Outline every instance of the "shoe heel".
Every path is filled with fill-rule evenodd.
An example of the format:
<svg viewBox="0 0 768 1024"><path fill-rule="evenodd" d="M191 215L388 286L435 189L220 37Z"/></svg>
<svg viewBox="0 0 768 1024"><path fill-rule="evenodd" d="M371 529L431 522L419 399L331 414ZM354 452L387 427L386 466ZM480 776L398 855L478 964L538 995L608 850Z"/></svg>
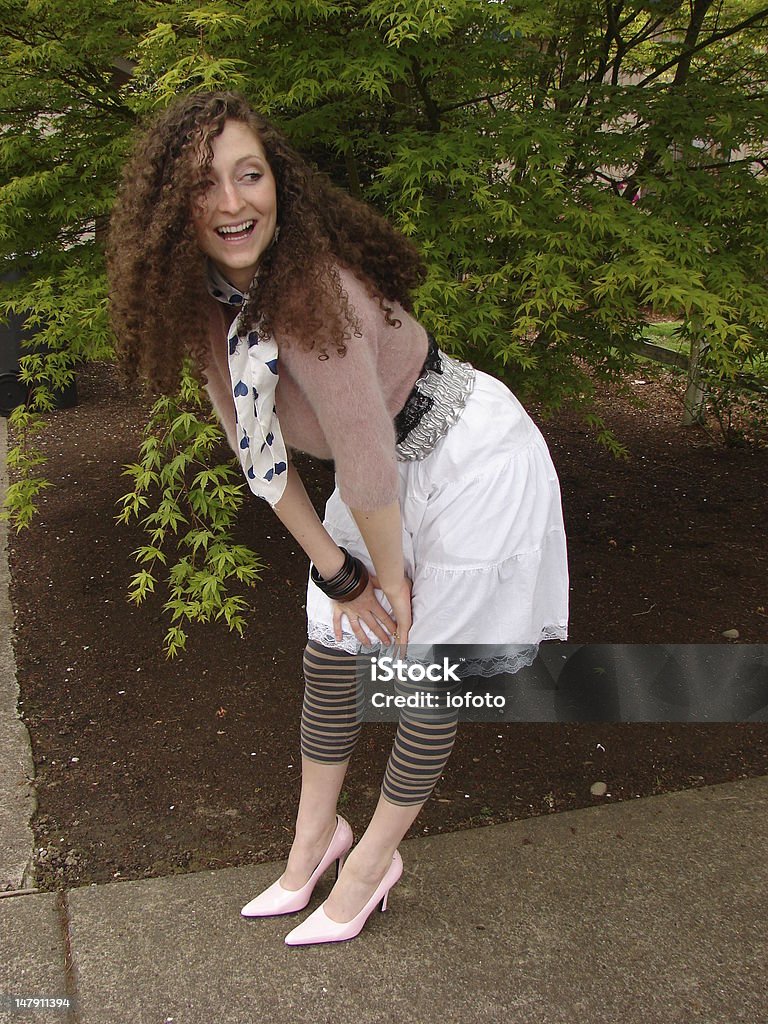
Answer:
<svg viewBox="0 0 768 1024"><path fill-rule="evenodd" d="M389 891L386 892L382 900L380 908L381 912L386 911L387 907L387 903Z"/></svg>

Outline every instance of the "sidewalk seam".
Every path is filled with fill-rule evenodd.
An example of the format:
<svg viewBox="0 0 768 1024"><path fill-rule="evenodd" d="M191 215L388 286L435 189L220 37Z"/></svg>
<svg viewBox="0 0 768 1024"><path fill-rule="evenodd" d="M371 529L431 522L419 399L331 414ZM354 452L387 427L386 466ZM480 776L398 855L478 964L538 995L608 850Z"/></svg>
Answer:
<svg viewBox="0 0 768 1024"><path fill-rule="evenodd" d="M70 1001L70 1007L66 1019L67 1024L81 1024L81 1020L78 1002L77 974L72 949L68 895L66 890L58 890L56 897L56 908L64 944L64 960L65 994Z"/></svg>

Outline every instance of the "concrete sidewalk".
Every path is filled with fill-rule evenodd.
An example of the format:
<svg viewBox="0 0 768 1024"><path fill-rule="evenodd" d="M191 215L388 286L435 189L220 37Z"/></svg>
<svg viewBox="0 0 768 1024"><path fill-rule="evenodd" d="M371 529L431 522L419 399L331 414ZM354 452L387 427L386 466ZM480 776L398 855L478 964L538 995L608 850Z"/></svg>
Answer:
<svg viewBox="0 0 768 1024"><path fill-rule="evenodd" d="M375 913L359 937L345 944L287 948L282 937L320 902L332 884L332 872L319 884L308 909L296 917L243 921L239 906L279 875L282 866L269 864L1 899L2 995L70 997L75 1011L0 1014L1 1021L65 1021L80 1024L242 1024L265 1021L275 1024L510 1021L519 1024L761 1024L768 1022L768 778L764 777L406 842L401 847L406 869L385 914Z"/></svg>
<svg viewBox="0 0 768 1024"><path fill-rule="evenodd" d="M25 887L31 881L31 861L34 837L29 823L36 806L36 796L33 786L34 768L28 731L18 715L18 692L12 638L14 617L9 595L9 573L7 544L8 524L0 519L0 891ZM0 503L4 499L8 485L7 460L7 424L5 418L0 415Z"/></svg>

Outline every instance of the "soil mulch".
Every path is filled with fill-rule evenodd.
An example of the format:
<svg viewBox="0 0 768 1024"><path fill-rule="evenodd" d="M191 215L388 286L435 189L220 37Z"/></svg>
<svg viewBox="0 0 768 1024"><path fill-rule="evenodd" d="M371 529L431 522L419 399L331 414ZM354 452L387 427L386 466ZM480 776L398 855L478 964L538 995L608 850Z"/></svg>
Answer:
<svg viewBox="0 0 768 1024"><path fill-rule="evenodd" d="M131 486L121 467L135 460L148 404L121 389L109 364L91 364L78 374L79 405L51 414L39 442L53 486L43 492L32 528L9 538L21 713L32 737L39 808L34 820L38 885L47 889L279 859L288 854L300 781L298 731L301 702L306 558L264 502L249 502L238 525L237 539L254 547L269 563L262 581L249 595L248 629L242 639L221 623L191 628L187 652L169 662L161 648L168 621L161 611L164 596L158 592L137 608L125 599L130 576L138 569L131 552L145 541L139 525L117 526L118 499ZM765 544L768 450L725 449L707 434L679 428L679 402L662 372L630 388L644 400L642 408L611 388L598 407L631 456L619 461L599 445L577 416L568 413L541 424L560 474L569 541L573 643L724 643L723 630L738 629L740 643L768 641L768 552ZM595 724L463 723L444 776L409 835L443 832L768 773L768 723L723 724ZM374 809L395 726L373 722L365 726L342 793L341 806L358 834ZM319 510L333 487L328 469L305 457L299 465L308 490ZM609 791L599 798L589 791L595 781L605 781Z"/></svg>

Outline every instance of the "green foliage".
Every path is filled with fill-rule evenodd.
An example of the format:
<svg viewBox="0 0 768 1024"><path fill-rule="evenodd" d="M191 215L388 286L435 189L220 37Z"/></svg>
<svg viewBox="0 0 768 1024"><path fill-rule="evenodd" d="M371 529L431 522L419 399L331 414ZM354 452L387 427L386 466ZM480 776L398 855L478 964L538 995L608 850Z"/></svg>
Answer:
<svg viewBox="0 0 768 1024"><path fill-rule="evenodd" d="M206 417L200 387L188 371L183 375L178 396L160 398L153 406L139 451L139 461L123 467L123 475L131 477L133 489L121 497L122 510L115 519L123 524L140 517L149 541L132 553L143 567L132 577L128 597L138 605L156 590L158 565L168 569L165 581L171 595L164 605L172 623L165 637L166 654L171 658L186 647L187 634L180 623L203 622L222 618L242 636L246 603L240 595L227 593L232 580L252 586L260 578L262 563L250 548L233 543L231 529L242 505L243 485L239 471L232 464L212 465L212 455L222 439L220 428Z"/></svg>
<svg viewBox="0 0 768 1024"><path fill-rule="evenodd" d="M709 417L715 425L720 436L728 447L764 447L768 444L768 384L762 384L760 391L748 390L742 386L718 379L706 389L706 406Z"/></svg>
<svg viewBox="0 0 768 1024"><path fill-rule="evenodd" d="M109 356L102 249L103 229L131 131L137 120L188 88L239 87L340 184L375 204L417 242L428 260L429 277L417 298L417 312L443 347L503 377L514 389L554 410L565 402L588 405L595 382L632 367L649 309L682 318L682 333L705 344L707 374L728 389L747 364L760 364L768 354L766 141L768 137L766 11L756 0L622 2L442 0L169 0L136 4L130 0L0 0L0 261L21 276L0 286L0 309L28 315L39 327L46 350L26 356L25 375L35 386L30 408L13 414L21 435L50 404L50 391L84 359ZM44 484L39 463L22 445L12 457L21 477L10 491L5 507L19 528L31 520L35 495ZM211 552L213 539L162 491L151 529L190 531L189 554ZM172 610L179 620L221 594L192 572L182 558L170 580L182 589ZM135 594L148 593L153 579L145 568L134 585ZM589 420L603 442L617 446L601 422ZM156 545L151 541L138 555L152 566Z"/></svg>

